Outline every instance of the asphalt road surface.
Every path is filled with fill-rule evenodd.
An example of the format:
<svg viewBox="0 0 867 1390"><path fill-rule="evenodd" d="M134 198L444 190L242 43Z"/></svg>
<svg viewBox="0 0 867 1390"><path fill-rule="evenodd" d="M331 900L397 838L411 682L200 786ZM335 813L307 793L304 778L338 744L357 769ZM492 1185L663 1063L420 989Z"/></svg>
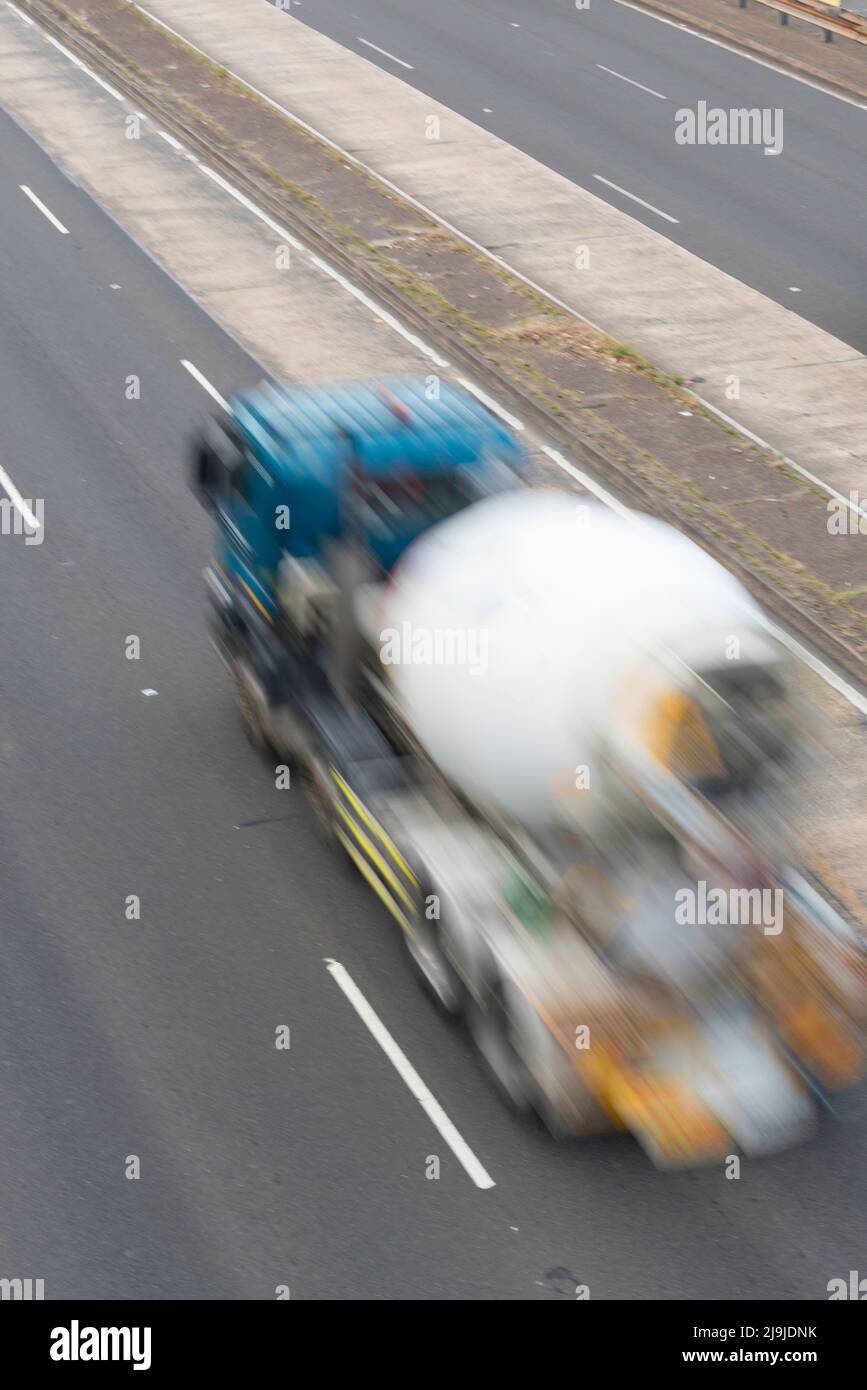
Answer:
<svg viewBox="0 0 867 1390"><path fill-rule="evenodd" d="M179 360L197 362L222 393L258 378L259 369L9 118L0 115L0 463L26 500L45 499L43 544L0 535L0 830L3 967L0 974L0 1277L45 1279L46 1297L269 1298L284 1284L295 1298L571 1298L579 1281L597 1298L823 1298L828 1280L860 1266L865 1246L863 1157L867 1118L825 1129L808 1148L745 1166L739 1182L717 1171L663 1177L627 1138L559 1147L506 1112L461 1034L439 1019L410 974L396 930L361 882L319 838L300 788L283 791L243 737L223 670L207 641L201 573L210 530L184 479L184 442L213 404ZM341 961L496 1185L476 1187L326 969L326 957ZM125 918L131 894L141 897L141 920ZM125 659L128 637L140 638L141 660ZM130 372L140 376L140 399L127 399ZM279 1027L291 1029L289 1050L274 1047ZM431 1155L441 1159L440 1180L425 1177ZM20 188L36 193L53 222ZM137 1156L140 1178L125 1176Z"/></svg>
<svg viewBox="0 0 867 1390"><path fill-rule="evenodd" d="M864 191L867 186L867 111L613 0L595 0L583 11L567 0L387 0L292 0L290 14L485 128L630 215L863 352L867 350L867 244L864 237ZM696 108L701 100L710 108L781 110L782 153L768 157L756 146L679 145L674 138L676 111Z"/></svg>

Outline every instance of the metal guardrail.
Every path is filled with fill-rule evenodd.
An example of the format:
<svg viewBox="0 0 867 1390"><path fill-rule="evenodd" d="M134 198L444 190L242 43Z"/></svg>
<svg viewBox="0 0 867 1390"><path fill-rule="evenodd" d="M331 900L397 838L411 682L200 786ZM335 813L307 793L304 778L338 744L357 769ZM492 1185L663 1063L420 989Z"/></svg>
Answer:
<svg viewBox="0 0 867 1390"><path fill-rule="evenodd" d="M830 42L835 34L867 45L867 16L843 10L831 0L826 3L808 3L804 0L754 0L759 4L775 9L780 13L781 23L786 24L790 16L818 26L824 30L826 42ZM739 0L739 8L746 8L750 0Z"/></svg>

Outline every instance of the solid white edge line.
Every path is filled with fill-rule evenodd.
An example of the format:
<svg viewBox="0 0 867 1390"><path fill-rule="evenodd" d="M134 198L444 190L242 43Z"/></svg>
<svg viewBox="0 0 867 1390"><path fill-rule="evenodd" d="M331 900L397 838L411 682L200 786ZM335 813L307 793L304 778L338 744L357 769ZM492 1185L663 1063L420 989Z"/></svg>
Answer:
<svg viewBox="0 0 867 1390"><path fill-rule="evenodd" d="M357 41L386 57L390 60L399 64L409 70L414 70L413 66L386 50L360 36L356 36Z"/></svg>
<svg viewBox="0 0 867 1390"><path fill-rule="evenodd" d="M384 186L389 188L410 204L481 253L488 259L502 266L522 282L577 319L600 333L607 332L602 327L514 268L504 259L496 255L455 226L353 155L230 69L225 69L231 77L344 158L373 177ZM828 685L862 713L867 713L867 700L851 684L784 630L766 620L766 627L795 655ZM744 435L779 457L794 470L814 483L830 495L844 502L861 515L864 511L848 501L835 489L774 448L746 427L695 393L690 393L706 408ZM627 508L603 488L552 449L542 445L543 450L560 467L609 507L628 512ZM449 367L449 363L424 346L397 323L393 316L380 309L371 300L318 258L311 256L311 260L318 264L399 331L411 342L420 347L440 366ZM213 171L199 165L211 178L262 220L271 226L295 245L300 245L242 194ZM130 4L154 22L212 63L216 60L135 0L129 0ZM183 360L183 365L218 402L224 408L228 410L228 405L192 363ZM628 0L613 0L645 14L651 14L637 6L628 4ZM57 45L78 66L84 66L70 52ZM26 18L11 1L7 0L7 5L22 17ZM774 68L771 64L762 64L789 77L793 75ZM195 155L187 154L187 158L197 162ZM34 23L33 27L44 34L40 27Z"/></svg>
<svg viewBox="0 0 867 1390"><path fill-rule="evenodd" d="M375 315L400 335L418 351L443 369L448 368L451 364L439 355L437 351L404 326L393 314L375 301L364 291L356 286L332 266L315 254L307 252L310 262L316 266L372 311Z"/></svg>
<svg viewBox="0 0 867 1390"><path fill-rule="evenodd" d="M117 101L126 102L125 96L98 75L73 53L52 36L42 31L49 42L85 73L104 90Z"/></svg>
<svg viewBox="0 0 867 1390"><path fill-rule="evenodd" d="M788 78L825 95L842 101L859 109L867 111L867 104L814 80L810 79L709 34L694 29L682 22L626 0L613 0L618 4L656 21L679 30L690 36L718 47L734 55L764 67L780 76Z"/></svg>
<svg viewBox="0 0 867 1390"><path fill-rule="evenodd" d="M38 532L41 528L38 520L4 469L0 465L0 483L28 529L33 532Z"/></svg>
<svg viewBox="0 0 867 1390"><path fill-rule="evenodd" d="M342 964L330 958L325 958L326 968L365 1025L475 1185L481 1189L492 1189L496 1184L465 1141L374 1010Z"/></svg>
<svg viewBox="0 0 867 1390"><path fill-rule="evenodd" d="M286 229L279 224L219 174L208 166L196 161L201 172L225 191L296 250L306 250L303 244Z"/></svg>
<svg viewBox="0 0 867 1390"><path fill-rule="evenodd" d="M611 75L627 83L636 87L645 92L663 100L669 100L666 96L624 75L601 64L597 63L595 66L602 71Z"/></svg>
<svg viewBox="0 0 867 1390"><path fill-rule="evenodd" d="M7 0L7 6L12 10L26 23L32 27L36 27L32 18L22 11L19 7L12 3L12 0Z"/></svg>
<svg viewBox="0 0 867 1390"><path fill-rule="evenodd" d="M542 445L541 450L559 467L588 491L626 520L635 521L639 519L638 515L584 472L565 458L560 452L546 445Z"/></svg>
<svg viewBox="0 0 867 1390"><path fill-rule="evenodd" d="M801 476L820 488L830 496L844 504L848 510L867 521L867 508L860 505L845 496L832 486L809 471L787 456L782 454L761 437L728 415L719 408L696 393L690 392L700 404L722 421L736 430L764 449L774 454Z"/></svg>
<svg viewBox="0 0 867 1390"><path fill-rule="evenodd" d="M679 224L679 220L606 178L594 172L592 177L656 214L674 224Z"/></svg>
<svg viewBox="0 0 867 1390"><path fill-rule="evenodd" d="M196 163L201 172L213 181L261 221L296 249L304 253L309 261L367 307L375 316L400 335L418 351L441 368L447 368L450 364L437 351L408 329L392 314L320 257L312 252L302 243L220 175L205 164Z"/></svg>
<svg viewBox="0 0 867 1390"><path fill-rule="evenodd" d="M186 359L180 359L181 364L198 383L226 412L231 413L229 404L192 362Z"/></svg>
<svg viewBox="0 0 867 1390"><path fill-rule="evenodd" d="M459 377L457 382L479 400L486 408L494 413L506 423L515 431L523 431L525 427L522 422L503 408L490 396L468 379Z"/></svg>
<svg viewBox="0 0 867 1390"><path fill-rule="evenodd" d="M867 716L867 696L863 695L833 669L784 629L779 627L762 610L762 619L764 627L799 660L811 670L826 684L833 689L851 704L863 715Z"/></svg>
<svg viewBox="0 0 867 1390"><path fill-rule="evenodd" d="M69 230L64 225L27 185L21 184L19 188L37 208L54 226L61 234L69 235Z"/></svg>

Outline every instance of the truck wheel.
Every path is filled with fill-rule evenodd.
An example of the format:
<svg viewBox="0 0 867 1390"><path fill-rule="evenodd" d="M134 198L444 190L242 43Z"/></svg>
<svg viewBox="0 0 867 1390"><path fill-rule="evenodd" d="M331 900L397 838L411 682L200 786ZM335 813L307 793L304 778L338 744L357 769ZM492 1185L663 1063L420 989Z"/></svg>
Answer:
<svg viewBox="0 0 867 1390"><path fill-rule="evenodd" d="M470 1032L485 1067L492 1077L499 1092L512 1112L521 1116L530 1116L535 1113L533 1080L516 1045L512 1023L505 992L501 981L494 979L485 986L483 1002L472 997L467 1012Z"/></svg>
<svg viewBox="0 0 867 1390"><path fill-rule="evenodd" d="M416 909L412 918L412 933L405 931L404 940L416 975L426 992L441 1012L454 1016L463 1012L465 1005L465 990L462 982L447 956L444 945L441 920L427 917L426 911L431 899L436 898L441 905L441 896L428 891L428 886L420 879L418 888Z"/></svg>
<svg viewBox="0 0 867 1390"><path fill-rule="evenodd" d="M337 833L337 820L328 769L318 756L310 756L302 768L302 777L305 793L314 813L317 825L329 844L337 850L342 861L348 865L351 863L340 842Z"/></svg>
<svg viewBox="0 0 867 1390"><path fill-rule="evenodd" d="M232 663L231 670L236 702L248 739L254 748L263 755L273 752L269 737L268 705L264 692L245 661L237 658Z"/></svg>
<svg viewBox="0 0 867 1390"><path fill-rule="evenodd" d="M575 1088L570 1072L563 1095L556 1100L534 1075L525 1059L538 1043L533 1040L534 1027L523 1023L510 1004L507 985L493 976L485 990L483 1004L473 997L468 1012L471 1034L486 1068L512 1112L522 1117L531 1118L556 1141L595 1137L612 1131L611 1122L590 1094Z"/></svg>

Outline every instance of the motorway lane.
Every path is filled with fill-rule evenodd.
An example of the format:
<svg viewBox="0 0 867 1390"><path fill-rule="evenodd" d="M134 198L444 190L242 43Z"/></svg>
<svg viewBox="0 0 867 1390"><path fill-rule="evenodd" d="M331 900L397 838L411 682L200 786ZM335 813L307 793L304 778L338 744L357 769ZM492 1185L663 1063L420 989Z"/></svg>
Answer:
<svg viewBox="0 0 867 1390"><path fill-rule="evenodd" d="M5 1092L2 1158L3 1268L40 1271L53 1295L269 1296L285 1281L297 1296L524 1295L525 1282L511 1233L465 1176L324 971L323 955L342 957L355 935L388 931L374 905L318 841L299 791L278 794L237 728L225 677L206 640L200 572L208 529L182 478L181 447L207 401L177 363L182 349L206 365L220 387L255 378L257 368L5 120L0 164L3 326L0 368L0 451L25 494L46 498L46 539L38 548L7 536L0 547L6 659L0 679L5 796L3 806L5 965L0 986ZM26 180L72 232L62 239L17 192ZM442 1182L424 1182L424 1158L431 1151L443 1157ZM132 891L142 896L143 922L124 921L123 900ZM129 632L142 637L143 661L126 662L122 643ZM142 1183L126 1182L122 1162L130 1152L142 1158ZM123 378L141 372L142 401L124 401ZM292 1050L275 1052L274 1028L291 1025Z"/></svg>
<svg viewBox="0 0 867 1390"><path fill-rule="evenodd" d="M46 1278L49 1295L270 1297L286 1281L296 1297L557 1297L545 1274L564 1266L600 1297L820 1297L828 1278L857 1266L865 1235L860 1170L865 1124L829 1132L809 1149L751 1166L737 1185L715 1172L663 1179L626 1139L559 1148L512 1121L489 1088L460 1033L450 1031L425 1003L405 967L398 938L362 885L321 845L299 793L277 793L236 723L224 674L206 641L199 571L207 553L208 525L183 483L181 445L209 403L177 361L190 356L222 392L258 376L257 367L6 118L0 120L0 457L25 497L46 497L46 540L41 547L3 536L0 551L4 661L0 670L0 751L7 794L2 803L4 970L0 978L4 1116L0 1137L3 1274ZM322 956L342 960L497 1183L484 1193L471 1184L323 969ZM23 181L71 230L62 238L17 190ZM143 922L126 923L122 903L129 892L142 894ZM142 636L143 661L130 664L122 654L126 634ZM141 373L142 400L123 399L126 373ZM123 1179L124 1157L142 1156L142 1182ZM273 1051L273 1029L292 1027L291 1053ZM427 1154L443 1159L441 1182L424 1181Z"/></svg>
<svg viewBox="0 0 867 1390"><path fill-rule="evenodd" d="M867 113L860 108L610 0L597 0L580 12L569 0L538 0L531 8L517 0L357 0L303 0L290 14L485 128L630 215L863 352L867 349L867 251L862 233L867 172ZM675 110L701 102L725 108L782 108L783 154L770 158L754 147L681 147L674 142ZM676 225L595 179L596 173L677 220ZM411 65L412 71L359 41L361 37ZM652 90L645 92L612 72Z"/></svg>

